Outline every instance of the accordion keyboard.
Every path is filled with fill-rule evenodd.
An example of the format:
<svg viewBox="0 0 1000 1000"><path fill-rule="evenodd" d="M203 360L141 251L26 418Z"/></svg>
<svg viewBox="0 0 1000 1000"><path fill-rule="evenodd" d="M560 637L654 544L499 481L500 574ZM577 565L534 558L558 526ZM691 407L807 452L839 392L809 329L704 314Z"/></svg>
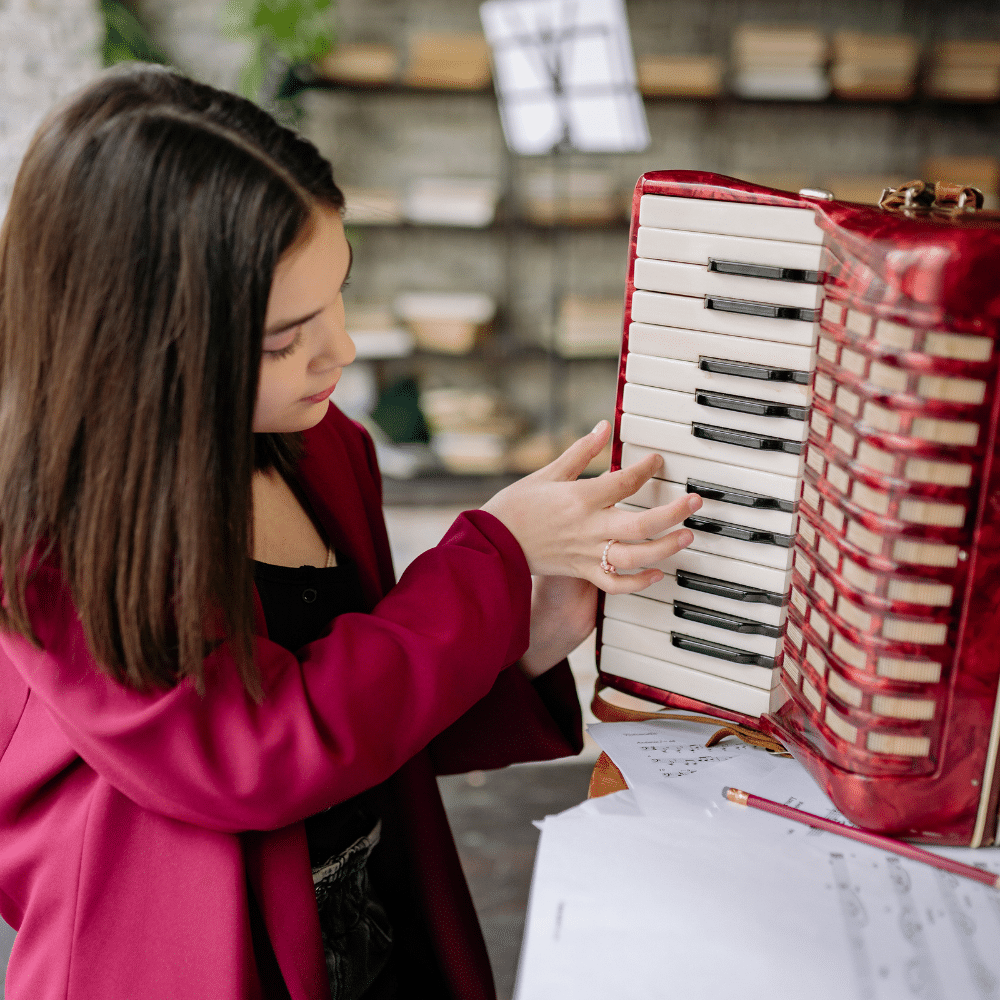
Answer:
<svg viewBox="0 0 1000 1000"><path fill-rule="evenodd" d="M623 506L650 507L692 492L704 497L703 508L684 522L694 533L694 543L663 566L665 579L637 595L609 595L605 600L600 653L602 672L731 711L756 716L768 711L778 681L812 397L810 384L816 358L823 234L811 209L643 194L639 208L618 427L623 467L654 450L664 458L661 472Z"/></svg>

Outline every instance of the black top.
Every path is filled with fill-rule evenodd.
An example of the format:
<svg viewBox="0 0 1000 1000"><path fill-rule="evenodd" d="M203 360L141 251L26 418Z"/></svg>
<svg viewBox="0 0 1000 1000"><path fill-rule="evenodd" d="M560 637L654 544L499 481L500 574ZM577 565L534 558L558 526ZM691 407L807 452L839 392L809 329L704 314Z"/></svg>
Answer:
<svg viewBox="0 0 1000 1000"><path fill-rule="evenodd" d="M261 601L270 639L293 653L328 633L333 619L339 614L365 611L356 564L338 553L336 566L327 568L304 566L293 568L258 562L254 563L255 582ZM307 819L305 823L311 865L316 868L372 830L377 818L362 794Z"/></svg>

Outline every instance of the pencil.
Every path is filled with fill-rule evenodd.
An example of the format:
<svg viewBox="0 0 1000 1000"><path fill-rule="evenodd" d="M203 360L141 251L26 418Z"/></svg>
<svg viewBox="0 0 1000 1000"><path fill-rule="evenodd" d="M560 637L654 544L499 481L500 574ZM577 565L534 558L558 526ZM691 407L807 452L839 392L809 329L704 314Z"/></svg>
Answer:
<svg viewBox="0 0 1000 1000"><path fill-rule="evenodd" d="M1000 877L982 869L938 855L903 841L868 832L811 814L735 788L723 787L723 793L728 800L738 805L749 806L823 830L837 834L926 864L962 877L970 878L993 888L1000 888Z"/></svg>

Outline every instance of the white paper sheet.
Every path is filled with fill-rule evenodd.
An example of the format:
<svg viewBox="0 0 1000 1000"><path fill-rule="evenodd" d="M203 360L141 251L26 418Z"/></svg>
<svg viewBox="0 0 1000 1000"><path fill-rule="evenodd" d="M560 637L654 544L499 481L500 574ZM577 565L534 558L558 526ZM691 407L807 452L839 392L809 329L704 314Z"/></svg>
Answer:
<svg viewBox="0 0 1000 1000"><path fill-rule="evenodd" d="M1000 1000L1000 893L976 882L828 833L726 801L722 787L733 786L843 822L821 789L797 763L752 749L699 752L689 742L711 727L658 722L649 727L626 723L591 726L593 735L635 785L628 792L587 803L544 821L539 845L516 1000L645 1000L662 997L684 1000L715 1000L721 991L736 991L742 999L809 996L812 1000ZM944 853L1000 874L1000 854L992 850L939 849Z"/></svg>

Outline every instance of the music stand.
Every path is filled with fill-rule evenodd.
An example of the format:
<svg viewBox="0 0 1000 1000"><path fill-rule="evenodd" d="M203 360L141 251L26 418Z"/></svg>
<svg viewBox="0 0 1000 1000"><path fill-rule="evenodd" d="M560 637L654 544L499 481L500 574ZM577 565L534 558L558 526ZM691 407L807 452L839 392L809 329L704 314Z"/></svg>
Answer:
<svg viewBox="0 0 1000 1000"><path fill-rule="evenodd" d="M480 5L480 17L492 51L495 83L506 143L513 152L522 155L544 154L562 147L588 153L643 151L650 142L643 102L638 92L629 32L622 0L488 0Z"/></svg>
<svg viewBox="0 0 1000 1000"><path fill-rule="evenodd" d="M506 144L513 154L530 156L551 154L555 197L551 230L553 273L551 295L549 430L555 435L562 414L561 393L565 382L557 364L557 333L559 308L565 289L565 248L557 236L568 180L563 172L568 152L597 153L636 152L649 146L649 132L643 103L637 89L634 61L623 0L488 0L480 5L481 22L491 49L499 111Z"/></svg>

